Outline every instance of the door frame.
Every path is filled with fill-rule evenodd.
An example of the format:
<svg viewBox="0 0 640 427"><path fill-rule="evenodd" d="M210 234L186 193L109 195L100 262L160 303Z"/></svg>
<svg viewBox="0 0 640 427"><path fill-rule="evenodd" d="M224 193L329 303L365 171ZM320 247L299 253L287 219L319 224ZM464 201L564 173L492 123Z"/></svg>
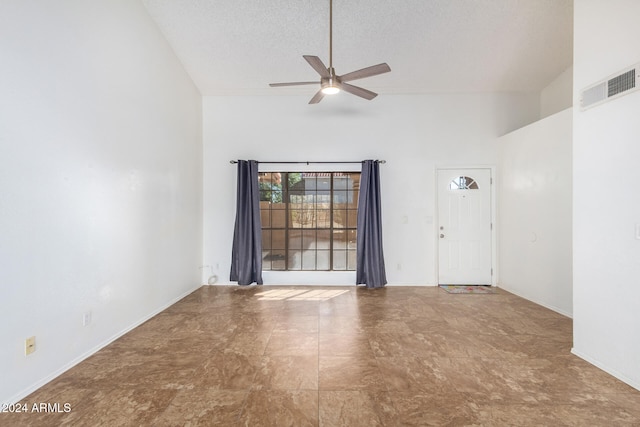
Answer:
<svg viewBox="0 0 640 427"><path fill-rule="evenodd" d="M497 250L497 190L496 167L493 165L436 165L434 170L435 194L435 220L433 226L435 245L434 251L435 257L436 287L439 283L439 264L440 240L438 237L440 232L438 226L440 223L440 217L439 202L440 204L438 175L440 170L448 170L489 169L491 178L490 193L491 200L490 205L491 212L490 213L492 227L491 230L491 267L492 271L491 280L491 286L497 286L498 281Z"/></svg>

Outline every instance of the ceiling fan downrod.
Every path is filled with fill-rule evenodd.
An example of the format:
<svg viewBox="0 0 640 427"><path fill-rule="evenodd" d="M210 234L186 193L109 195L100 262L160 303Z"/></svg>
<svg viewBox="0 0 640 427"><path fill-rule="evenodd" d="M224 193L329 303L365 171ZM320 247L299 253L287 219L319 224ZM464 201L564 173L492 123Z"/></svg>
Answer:
<svg viewBox="0 0 640 427"><path fill-rule="evenodd" d="M328 70L329 76L324 83L322 81L322 92L326 95L330 95L338 93L340 91L339 87L339 83L333 66L332 56L333 52L332 45L333 47L333 29L332 31L333 25L333 0L329 0L330 5L329 10L329 65Z"/></svg>
<svg viewBox="0 0 640 427"><path fill-rule="evenodd" d="M332 52L332 42L333 38L332 25L332 17L333 13L332 12L333 8L332 5L333 1L329 0L330 4L329 13L329 65L330 73L332 69L333 71Z"/></svg>

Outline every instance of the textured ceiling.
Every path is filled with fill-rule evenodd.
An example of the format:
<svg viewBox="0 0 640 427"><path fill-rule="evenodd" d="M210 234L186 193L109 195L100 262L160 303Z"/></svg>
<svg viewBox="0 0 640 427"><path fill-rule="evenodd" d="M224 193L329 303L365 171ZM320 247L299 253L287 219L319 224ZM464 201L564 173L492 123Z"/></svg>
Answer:
<svg viewBox="0 0 640 427"><path fill-rule="evenodd" d="M338 75L386 61L393 70L389 73L352 82L357 85L382 93L469 92L518 92L539 91L572 64L573 0L333 0L333 64ZM314 93L317 87L271 88L267 84L275 82L320 80L301 55L318 55L328 66L329 36L329 0L141 0L179 57L203 95L220 95Z"/></svg>

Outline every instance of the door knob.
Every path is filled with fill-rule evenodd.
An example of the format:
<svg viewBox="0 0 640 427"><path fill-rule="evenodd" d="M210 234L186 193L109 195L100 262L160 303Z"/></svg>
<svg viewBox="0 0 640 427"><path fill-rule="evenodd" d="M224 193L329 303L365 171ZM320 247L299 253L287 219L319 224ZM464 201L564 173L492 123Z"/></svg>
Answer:
<svg viewBox="0 0 640 427"><path fill-rule="evenodd" d="M445 236L445 235L441 233L440 236L440 238L444 238Z"/></svg>

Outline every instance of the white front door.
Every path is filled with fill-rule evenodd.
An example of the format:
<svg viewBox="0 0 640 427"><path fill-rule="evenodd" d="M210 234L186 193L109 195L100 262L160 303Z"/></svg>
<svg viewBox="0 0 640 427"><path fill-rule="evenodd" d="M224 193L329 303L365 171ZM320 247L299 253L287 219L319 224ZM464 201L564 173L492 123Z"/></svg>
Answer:
<svg viewBox="0 0 640 427"><path fill-rule="evenodd" d="M438 169L437 181L438 191L438 222L439 284L492 285L492 242L491 169Z"/></svg>

